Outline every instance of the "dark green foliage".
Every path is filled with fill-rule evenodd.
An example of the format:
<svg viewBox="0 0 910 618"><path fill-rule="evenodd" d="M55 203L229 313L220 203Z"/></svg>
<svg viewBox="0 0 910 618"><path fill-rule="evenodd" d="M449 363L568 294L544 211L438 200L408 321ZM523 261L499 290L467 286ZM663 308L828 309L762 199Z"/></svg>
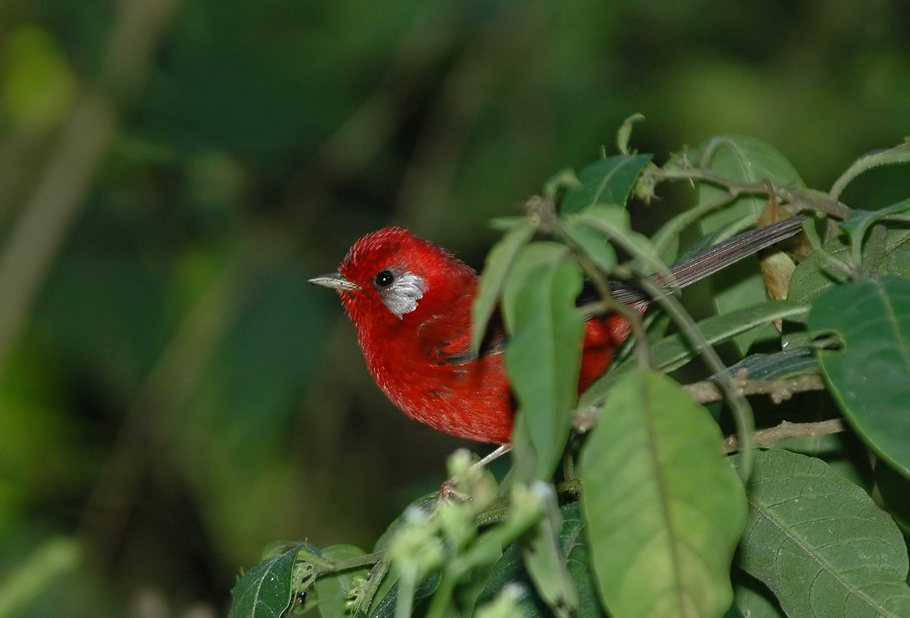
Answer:
<svg viewBox="0 0 910 618"><path fill-rule="evenodd" d="M337 298L304 282L336 268L354 239L385 225L405 225L480 269L500 230L513 229L495 272L488 269L477 322L488 318L511 283L513 260L530 242L557 242L561 247L543 286L516 286L528 338L511 353L532 397L546 399L521 421L514 457L494 467L502 477L512 463L524 471L501 482L500 497L477 514L481 532L495 530L454 583L436 571L415 585L415 613L428 612L439 589L466 615L495 599L509 608L515 588L498 597L502 584L513 579L525 587L518 603L532 615L549 615L566 582L540 596L524 565L533 530L559 529L559 551L546 541L544 567L566 560L582 616L602 614L588 544L565 541L566 529L584 536L573 463L560 460L567 434L573 456L585 446L568 424L592 420L615 384L638 369L640 346L627 345L615 367L574 406L568 340L555 341L542 368L524 354L547 323L574 335L578 316L565 311L580 268L621 275L658 272L684 254L746 224L768 201L767 191L752 191L714 214L699 211L709 199L725 199L726 186L682 177L700 167L744 183L774 182L780 203L814 211L833 196L854 212L830 209L811 226L823 248L798 261L787 302L765 303L756 269L746 265L683 297L704 334L735 372L770 380L816 375L821 344L830 385L772 406L764 396L750 397L759 427L846 417L848 435L790 438L779 445L828 461L833 469L868 490L904 527L909 520L900 427L879 438L881 420L893 421L895 406L884 406L880 417L849 401L854 386L826 365L850 354L857 336L849 326L805 327L809 309L829 288L909 276L906 164L908 148L859 155L905 136L910 86L907 8L890 3L820 6L809 1L743 6L700 0L669 6L633 0L554 3L326 0L12 0L0 4L0 616L114 616L205 611L224 616L241 566L253 572L263 546L275 538L306 539L327 555L343 541L368 549L407 503L440 487L444 455L465 444L404 419L371 382ZM294 611L337 612L368 567L335 555L300 603L292 574L274 593ZM694 345L658 310L647 315L652 367L686 383L708 378ZM558 481L560 516L500 526L512 511L508 489L518 477ZM393 616L401 587L390 563L377 563L368 613ZM782 605L767 588L734 567L734 599L743 610ZM556 208L546 226L523 215L519 205L539 188ZM446 547L445 560L471 553L480 536ZM728 435L731 422L724 405L707 404ZM496 541L516 535L498 560ZM548 309L525 306L532 299L551 299ZM893 391L877 385L875 407ZM837 233L843 217L852 235ZM392 532L374 551L385 553Z"/></svg>

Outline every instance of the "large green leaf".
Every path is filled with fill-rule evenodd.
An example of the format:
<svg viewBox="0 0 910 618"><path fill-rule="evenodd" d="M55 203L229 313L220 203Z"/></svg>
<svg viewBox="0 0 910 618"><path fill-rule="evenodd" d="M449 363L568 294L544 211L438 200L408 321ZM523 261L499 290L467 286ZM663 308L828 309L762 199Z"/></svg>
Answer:
<svg viewBox="0 0 910 618"><path fill-rule="evenodd" d="M610 394L581 456L579 476L583 483L582 503L599 591L613 618L648 616L665 618L676 616L722 616L734 598L729 578L730 563L745 522L746 507L743 489L734 471L721 453L722 434L707 409L691 400L682 387L663 374L637 369L622 379Z"/></svg>
<svg viewBox="0 0 910 618"><path fill-rule="evenodd" d="M561 457L570 428L570 412L575 402L580 362L580 345L584 330L584 323L574 304L582 286L582 276L578 265L569 258L564 246L553 243L538 242L525 246L516 259L513 276L506 282L503 298L503 310L510 339L505 352L505 362L520 408L516 424L523 423L536 460L533 472L525 472L539 479L549 479ZM517 465L516 474L526 468ZM516 478L525 482L531 478ZM519 450L515 457L523 456Z"/></svg>
<svg viewBox="0 0 910 618"><path fill-rule="evenodd" d="M821 460L785 451L772 450L756 452L753 474L748 487L749 517L738 558L740 566L767 585L774 593L788 616L831 618L857 618L878 616L903 617L910 615L910 589L907 585L908 560L905 543L896 525L886 513L880 510L863 490L835 472Z"/></svg>
<svg viewBox="0 0 910 618"><path fill-rule="evenodd" d="M598 204L607 204L624 205L641 171L653 156L649 154L619 155L598 160L581 170L578 175L578 180L582 183L582 187L568 190L562 200L560 207L562 213L573 213Z"/></svg>
<svg viewBox="0 0 910 618"><path fill-rule="evenodd" d="M866 443L903 474L910 476L910 330L910 280L887 275L877 279L868 279L831 288L816 300L809 315L808 326L814 332L836 332L842 341L842 350L819 350L819 359L823 372L840 407Z"/></svg>
<svg viewBox="0 0 910 618"><path fill-rule="evenodd" d="M471 349L477 354L485 335L487 323L497 304L507 275L518 252L533 236L535 227L529 219L521 219L506 232L503 237L488 253L484 269L479 283L477 295L472 305L472 326Z"/></svg>
<svg viewBox="0 0 910 618"><path fill-rule="evenodd" d="M228 618L278 618L291 606L292 584L293 575L297 554L305 545L299 544L278 555L264 560L245 573L232 590L233 601Z"/></svg>
<svg viewBox="0 0 910 618"><path fill-rule="evenodd" d="M769 179L775 186L793 189L805 186L795 169L781 153L768 144L755 138L738 135L722 135L707 140L700 148L702 159L701 164L716 173L736 181L759 183ZM766 299L766 293L757 264L750 266L744 262L717 277L715 301L719 313L726 313L754 305ZM732 222L761 213L767 203L767 196L742 196L730 205L707 215L701 221L701 229L703 233L715 232ZM755 341L777 335L770 324L762 328L744 333L734 340L743 355ZM703 203L718 199L726 191L710 183L699 183L698 188L698 200Z"/></svg>

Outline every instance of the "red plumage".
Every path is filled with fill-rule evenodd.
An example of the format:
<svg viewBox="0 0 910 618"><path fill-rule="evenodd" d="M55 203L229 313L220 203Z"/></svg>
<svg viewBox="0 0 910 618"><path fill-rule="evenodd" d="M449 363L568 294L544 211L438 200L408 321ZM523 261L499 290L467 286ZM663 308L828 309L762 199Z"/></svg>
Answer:
<svg viewBox="0 0 910 618"><path fill-rule="evenodd" d="M339 269L344 278L358 286L360 290L341 290L341 298L346 310L356 328L360 345L372 377L390 400L408 416L446 433L483 442L508 443L512 423L513 403L500 349L466 361L471 333L471 308L479 279L475 271L440 247L418 238L404 228L387 228L365 236L353 246ZM377 273L390 267L423 278L425 287L415 309L398 317L385 304L373 281Z"/></svg>

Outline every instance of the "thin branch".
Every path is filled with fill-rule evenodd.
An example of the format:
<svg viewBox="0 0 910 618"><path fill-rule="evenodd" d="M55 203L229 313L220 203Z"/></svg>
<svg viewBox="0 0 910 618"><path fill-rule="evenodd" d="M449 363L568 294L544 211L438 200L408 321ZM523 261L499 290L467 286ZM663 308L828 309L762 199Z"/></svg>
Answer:
<svg viewBox="0 0 910 618"><path fill-rule="evenodd" d="M735 391L739 396L768 395L775 404L791 399L795 393L825 390L825 385L820 375L812 374L777 380L745 380L745 374L741 372L735 376ZM725 395L719 384L713 381L704 381L683 386L694 400L700 403L708 403L725 399ZM577 432L584 433L592 429L596 423L599 411L598 407L593 406L582 410L577 410L573 413L572 426Z"/></svg>
<svg viewBox="0 0 910 618"><path fill-rule="evenodd" d="M755 446L761 447L769 446L788 438L795 438L804 437L815 438L845 431L845 425L841 419L831 419L827 421L803 423L793 423L786 421L775 427L757 431L753 437ZM739 450L739 440L737 435L731 435L724 440L724 449L727 454Z"/></svg>
<svg viewBox="0 0 910 618"><path fill-rule="evenodd" d="M693 182L704 182L725 189L727 193L696 207L706 212L744 195L768 195L769 191L764 182L747 182L726 177L709 169L693 166L693 167L669 169L657 168L648 168L645 173L651 176L655 182L678 180ZM845 219L850 214L850 209L838 200L836 195L831 195L820 191L800 188L789 189L773 186L773 194L779 202L789 204L791 212L809 210L820 212L841 220Z"/></svg>
<svg viewBox="0 0 910 618"><path fill-rule="evenodd" d="M809 374L793 378L774 380L745 380L737 379L737 389L740 394L745 396L767 394L776 405L788 400L796 393L801 392L824 390L825 385L820 375L816 374ZM694 400L700 403L708 403L724 399L724 394L718 384L713 381L704 381L683 386Z"/></svg>

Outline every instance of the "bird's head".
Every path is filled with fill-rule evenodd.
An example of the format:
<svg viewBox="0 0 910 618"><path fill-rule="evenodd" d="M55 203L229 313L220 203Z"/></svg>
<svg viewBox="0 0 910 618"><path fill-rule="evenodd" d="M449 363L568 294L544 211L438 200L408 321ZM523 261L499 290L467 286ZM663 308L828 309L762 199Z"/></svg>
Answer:
<svg viewBox="0 0 910 618"><path fill-rule="evenodd" d="M453 291L474 294L477 274L447 251L428 241L418 238L405 228L391 227L374 232L363 237L352 246L337 272L310 279L311 283L337 290L352 321L359 326L366 321L396 324L408 316L438 310L438 304L451 302Z"/></svg>

